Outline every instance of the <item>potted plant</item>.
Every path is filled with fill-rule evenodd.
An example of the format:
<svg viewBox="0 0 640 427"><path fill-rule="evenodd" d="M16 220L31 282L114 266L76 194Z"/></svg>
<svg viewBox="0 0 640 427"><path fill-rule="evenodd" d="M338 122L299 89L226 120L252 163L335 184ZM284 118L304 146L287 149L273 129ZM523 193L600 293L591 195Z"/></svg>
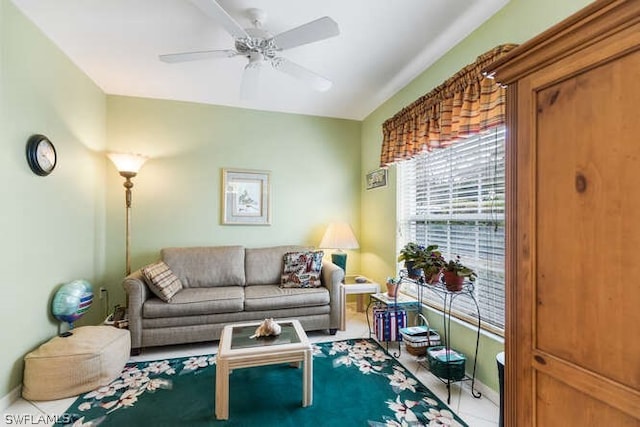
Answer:
<svg viewBox="0 0 640 427"><path fill-rule="evenodd" d="M421 268L424 272L425 281L430 284L433 284L438 282L446 262L440 251L438 251L438 245L428 245L418 257L415 263L415 268Z"/></svg>
<svg viewBox="0 0 640 427"><path fill-rule="evenodd" d="M399 278L395 278L387 277L386 281L387 291L388 297L393 298L397 297L397 292L400 284L400 280Z"/></svg>
<svg viewBox="0 0 640 427"><path fill-rule="evenodd" d="M425 247L414 242L409 242L401 249L398 258L398 262L404 261L405 267L410 278L416 279L422 276L422 272L420 269L415 266L415 263L422 257L425 250Z"/></svg>
<svg viewBox="0 0 640 427"><path fill-rule="evenodd" d="M443 279L446 286L449 291L459 291L462 289L465 278L468 278L468 281L473 282L477 276L475 272L470 268L464 265L460 261L460 256L458 255L455 259L449 260L445 265L443 271Z"/></svg>

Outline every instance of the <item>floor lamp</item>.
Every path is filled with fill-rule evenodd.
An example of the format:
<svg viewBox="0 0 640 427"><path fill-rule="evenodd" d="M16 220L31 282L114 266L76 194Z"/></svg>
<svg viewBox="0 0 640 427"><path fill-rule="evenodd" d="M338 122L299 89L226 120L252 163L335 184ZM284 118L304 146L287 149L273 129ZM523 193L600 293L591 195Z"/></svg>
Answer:
<svg viewBox="0 0 640 427"><path fill-rule="evenodd" d="M119 172L120 175L125 178L124 186L125 190L126 222L126 272L125 276L127 276L131 273L130 256L130 239L131 217L131 190L133 186L131 178L135 177L144 163L148 158L142 155L123 153L108 153L108 156L114 164Z"/></svg>
<svg viewBox="0 0 640 427"><path fill-rule="evenodd" d="M334 252L331 256L332 262L342 268L346 272L347 254L341 250L346 249L359 249L359 244L351 228L347 223L341 222L332 222L329 225L319 245L320 248L334 249L338 249L338 252Z"/></svg>

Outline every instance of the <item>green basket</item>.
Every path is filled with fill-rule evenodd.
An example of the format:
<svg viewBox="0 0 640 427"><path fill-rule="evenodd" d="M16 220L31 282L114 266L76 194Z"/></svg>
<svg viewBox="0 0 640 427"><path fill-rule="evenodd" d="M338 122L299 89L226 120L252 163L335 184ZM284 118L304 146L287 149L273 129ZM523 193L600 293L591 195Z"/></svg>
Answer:
<svg viewBox="0 0 640 427"><path fill-rule="evenodd" d="M441 378L456 381L462 380L465 375L465 369L466 357L462 354L454 350L450 349L448 354L445 346L435 346L427 349L427 358L430 370L433 374Z"/></svg>

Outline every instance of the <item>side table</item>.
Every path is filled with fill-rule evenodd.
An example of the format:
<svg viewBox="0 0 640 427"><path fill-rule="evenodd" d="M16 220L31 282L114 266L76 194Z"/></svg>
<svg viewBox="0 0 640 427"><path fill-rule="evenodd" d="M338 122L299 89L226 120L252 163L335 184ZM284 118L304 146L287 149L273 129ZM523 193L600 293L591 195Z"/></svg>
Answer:
<svg viewBox="0 0 640 427"><path fill-rule="evenodd" d="M340 330L346 330L346 303L347 295L356 294L357 296L357 312L365 312L364 298L364 294L375 294L380 292L380 285L365 277L366 281L362 283L357 283L355 280L356 277L364 277L364 276L349 275L345 277L344 282L341 286L341 301L342 309Z"/></svg>

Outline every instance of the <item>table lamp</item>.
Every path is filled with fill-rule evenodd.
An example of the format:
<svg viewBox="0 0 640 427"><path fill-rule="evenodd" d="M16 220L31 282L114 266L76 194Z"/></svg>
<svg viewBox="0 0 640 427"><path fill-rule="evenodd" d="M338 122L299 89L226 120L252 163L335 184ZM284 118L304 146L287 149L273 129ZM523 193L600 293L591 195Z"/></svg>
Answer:
<svg viewBox="0 0 640 427"><path fill-rule="evenodd" d="M343 269L346 273L347 254L341 250L346 249L359 249L359 244L351 228L347 223L339 222L332 222L329 225L318 247L328 249L336 249L339 251L332 253L331 258L332 262Z"/></svg>

